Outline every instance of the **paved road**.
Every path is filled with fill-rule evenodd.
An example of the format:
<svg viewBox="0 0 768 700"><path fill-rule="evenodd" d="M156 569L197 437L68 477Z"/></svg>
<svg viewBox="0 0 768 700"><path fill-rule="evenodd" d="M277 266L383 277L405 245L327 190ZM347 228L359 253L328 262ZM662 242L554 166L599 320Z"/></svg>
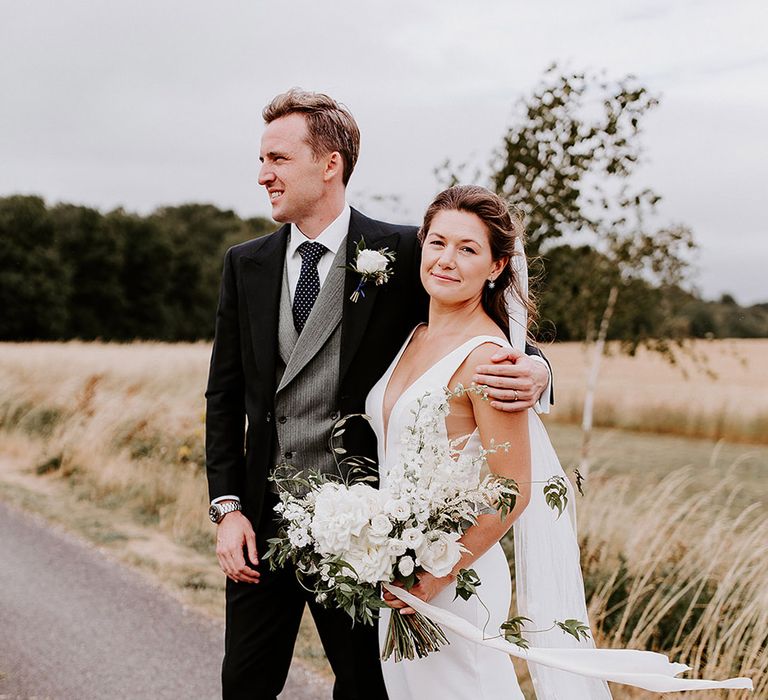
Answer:
<svg viewBox="0 0 768 700"><path fill-rule="evenodd" d="M0 502L0 675L0 700L111 700L145 698L149 700L219 699L219 668L223 645L223 627L188 610L136 574L69 536L50 530L45 524ZM280 700L311 700L331 697L327 685L300 667L296 667Z"/></svg>

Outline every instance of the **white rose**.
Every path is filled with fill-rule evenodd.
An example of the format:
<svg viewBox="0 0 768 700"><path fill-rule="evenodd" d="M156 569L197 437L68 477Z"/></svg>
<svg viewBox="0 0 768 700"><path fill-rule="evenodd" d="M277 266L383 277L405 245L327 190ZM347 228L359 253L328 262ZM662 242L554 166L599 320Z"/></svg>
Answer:
<svg viewBox="0 0 768 700"><path fill-rule="evenodd" d="M417 549L421 546L424 540L424 534L417 528L407 528L402 532L401 538L408 548Z"/></svg>
<svg viewBox="0 0 768 700"><path fill-rule="evenodd" d="M424 542L416 552L420 565L428 572L438 578L448 575L459 560L461 555L461 546L457 541L461 536L457 533L450 533L433 530L425 533Z"/></svg>
<svg viewBox="0 0 768 700"><path fill-rule="evenodd" d="M409 556L403 556L399 561L398 566L398 570L402 576L408 577L413 573L415 565L413 558Z"/></svg>
<svg viewBox="0 0 768 700"><path fill-rule="evenodd" d="M411 509L406 499L394 499L386 502L384 509L387 514L394 519L401 522L407 520L411 513Z"/></svg>
<svg viewBox="0 0 768 700"><path fill-rule="evenodd" d="M386 546L388 554L396 557L404 554L408 547L401 539L390 539L386 542Z"/></svg>
<svg viewBox="0 0 768 700"><path fill-rule="evenodd" d="M387 269L388 260L386 256L377 250L372 250L364 249L358 255L356 265L357 271L362 274L373 274L382 272Z"/></svg>
<svg viewBox="0 0 768 700"><path fill-rule="evenodd" d="M372 518L370 526L370 536L374 539L378 539L382 540L387 538L392 528L391 522L385 514L379 513Z"/></svg>

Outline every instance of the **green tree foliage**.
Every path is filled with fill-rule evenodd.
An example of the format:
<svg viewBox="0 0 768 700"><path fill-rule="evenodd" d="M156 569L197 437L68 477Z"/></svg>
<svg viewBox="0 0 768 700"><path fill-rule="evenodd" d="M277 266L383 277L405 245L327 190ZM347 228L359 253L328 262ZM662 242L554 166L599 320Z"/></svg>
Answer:
<svg viewBox="0 0 768 700"><path fill-rule="evenodd" d="M697 338L768 338L768 303L758 304L747 307L743 307L737 304L731 295L725 295L718 301L705 301L690 294L683 296L677 321L687 328L690 335Z"/></svg>
<svg viewBox="0 0 768 700"><path fill-rule="evenodd" d="M26 340L59 338L66 331L68 320L69 279L56 247L54 231L49 214L41 197L13 196L0 199L0 339Z"/></svg>
<svg viewBox="0 0 768 700"><path fill-rule="evenodd" d="M610 258L587 245L574 246L558 245L548 250L544 258L543 271L539 283L542 290L538 300L541 308L545 309L546 319L540 323L538 334L541 340L576 341L583 340L595 329L596 321L602 313L612 285L618 281L617 271ZM626 295L640 303L617 305L608 334L608 340L620 340L627 337L651 337L655 329L664 323L663 307L660 292L640 279L626 281Z"/></svg>
<svg viewBox="0 0 768 700"><path fill-rule="evenodd" d="M14 196L0 199L0 340L62 339L73 338L115 340L148 339L171 340L194 340L212 337L223 254L228 247L274 230L273 222L259 218L241 220L233 211L222 211L211 205L193 204L161 208L145 218L119 209L106 214L91 208L62 203L49 209L40 197Z"/></svg>
<svg viewBox="0 0 768 700"><path fill-rule="evenodd" d="M174 339L191 340L212 336L214 319L210 309L216 309L222 261L225 251L234 244L272 231L272 223L264 219L241 220L233 211L222 211L212 205L202 204L187 204L176 207L166 207L158 210L152 215L151 219L171 245L173 256L167 271L168 282L164 306L169 310L169 333Z"/></svg>
<svg viewBox="0 0 768 700"><path fill-rule="evenodd" d="M67 277L68 296L65 296L67 307L70 311L66 335L84 339L94 339L100 337L121 337L121 319L124 312L124 295L120 277L123 263L123 241L108 230L104 217L98 210L80 206L62 204L50 210L50 217L55 233L55 244L62 268ZM36 246L30 257L36 256L40 249Z"/></svg>
<svg viewBox="0 0 768 700"><path fill-rule="evenodd" d="M529 255L541 254L550 271L543 276L541 317L558 330L553 314L564 321L564 336L585 339L590 346L591 366L588 374L582 421L583 434L581 472L587 475L594 402L601 362L609 337L618 339L624 352L634 353L641 344L674 361L675 340L680 348L685 327L671 322L688 267L688 252L694 245L691 230L682 225L655 225L655 209L660 197L649 188L637 188L632 177L643 151L639 137L644 116L659 103L632 75L613 82L596 73L561 73L553 65L532 93L520 101L518 111L493 162L491 184L495 191L519 209L527 222ZM553 259L561 268L551 270Z"/></svg>
<svg viewBox="0 0 768 700"><path fill-rule="evenodd" d="M169 281L168 273L173 259L173 251L169 240L153 221L117 210L107 215L106 224L111 236L122 242L123 258L120 274L120 284L123 291L123 310L120 320L119 340L127 340L136 338L170 340L174 339L169 327L169 310L165 303Z"/></svg>
<svg viewBox="0 0 768 700"><path fill-rule="evenodd" d="M631 75L611 84L600 75L584 73L560 73L554 64L546 71L543 79L530 95L520 100L517 113L492 163L491 185L495 191L519 208L526 222L529 255L537 255L545 244L582 230L595 231L604 226L606 214L612 209L612 187L617 187L632 173L641 153L638 138L643 116L657 104L657 99Z"/></svg>

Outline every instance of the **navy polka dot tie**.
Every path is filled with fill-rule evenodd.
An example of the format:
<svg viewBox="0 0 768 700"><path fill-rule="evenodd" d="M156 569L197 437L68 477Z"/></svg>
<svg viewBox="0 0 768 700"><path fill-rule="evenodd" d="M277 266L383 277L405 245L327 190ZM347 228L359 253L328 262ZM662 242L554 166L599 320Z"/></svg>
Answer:
<svg viewBox="0 0 768 700"><path fill-rule="evenodd" d="M297 249L302 259L301 271L294 296L293 307L293 315L295 328L300 335L319 293L320 285L317 264L324 254L328 250L323 244L315 242L304 242Z"/></svg>

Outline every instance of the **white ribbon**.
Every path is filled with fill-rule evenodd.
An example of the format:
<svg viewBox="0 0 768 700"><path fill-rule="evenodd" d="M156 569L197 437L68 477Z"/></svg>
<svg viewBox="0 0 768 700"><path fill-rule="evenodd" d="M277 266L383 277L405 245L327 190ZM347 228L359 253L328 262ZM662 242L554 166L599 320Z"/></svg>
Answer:
<svg viewBox="0 0 768 700"><path fill-rule="evenodd" d="M713 689L753 689L752 681L747 678L734 678L722 681L676 678L678 674L691 669L683 664L670 662L665 655L654 652L627 649L565 648L561 649L545 648L523 649L500 637L490 638L466 620L445 609L437 607L423 601L402 588L384 583L383 588L417 611L442 627L468 640L527 661L583 676L637 687L656 692L670 692ZM400 614L394 609L392 614Z"/></svg>

